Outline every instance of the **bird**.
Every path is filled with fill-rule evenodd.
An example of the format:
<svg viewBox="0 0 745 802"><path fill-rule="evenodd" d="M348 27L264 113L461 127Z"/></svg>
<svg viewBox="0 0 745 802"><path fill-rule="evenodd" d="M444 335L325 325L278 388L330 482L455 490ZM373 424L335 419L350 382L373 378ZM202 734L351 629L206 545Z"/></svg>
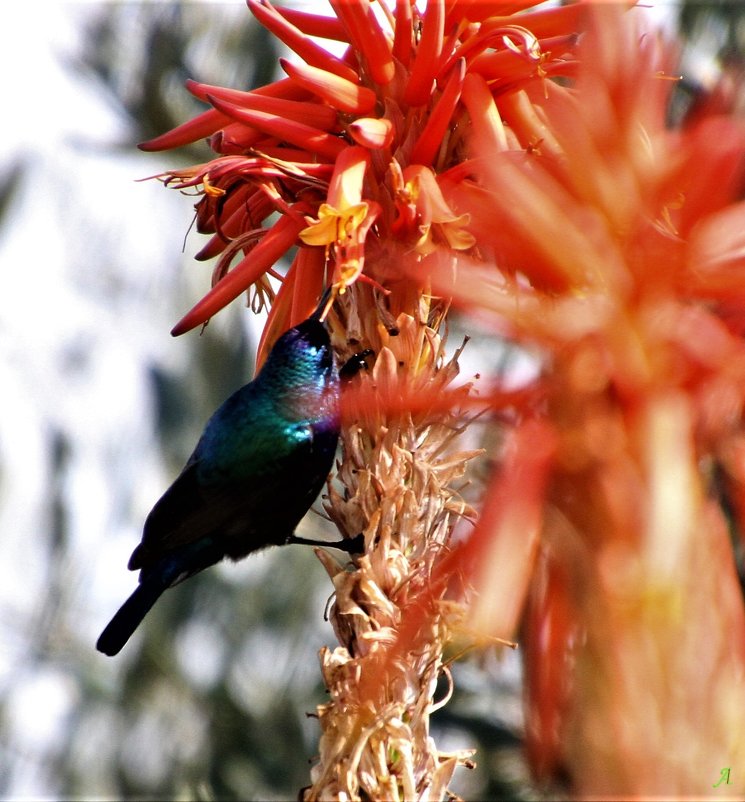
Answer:
<svg viewBox="0 0 745 802"><path fill-rule="evenodd" d="M139 570L139 584L100 635L95 648L109 657L118 654L160 596L171 587L226 558L238 560L267 546L295 543L336 547L353 554L361 536L329 542L298 537L293 532L319 493L333 465L339 434L339 378L334 363L329 335L322 321L329 306L327 291L313 315L279 336L256 377L229 397L211 416L194 450L180 474L153 507L144 524L141 541L132 554L128 564L129 570Z"/></svg>

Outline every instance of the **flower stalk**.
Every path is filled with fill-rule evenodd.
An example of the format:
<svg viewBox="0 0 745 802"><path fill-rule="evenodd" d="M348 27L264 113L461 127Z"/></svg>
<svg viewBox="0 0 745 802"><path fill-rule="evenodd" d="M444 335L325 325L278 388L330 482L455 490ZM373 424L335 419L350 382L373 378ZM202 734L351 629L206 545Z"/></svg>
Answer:
<svg viewBox="0 0 745 802"><path fill-rule="evenodd" d="M331 620L340 644L335 650L321 650L322 674L331 699L317 710L322 731L319 762L314 766L305 799L350 798L398 799L443 798L457 764L468 764L472 752L442 755L428 733L435 686L444 669L444 649L461 611L448 600L444 584L432 598L404 650L393 659L389 653L412 614L412 606L429 586L434 564L446 550L453 519L474 514L452 487L475 452L456 452L451 448L461 428L456 417L441 410L391 413L377 396L396 391L404 377L412 392L431 397L445 390L458 373L456 359L445 359L444 343L436 332L445 308L422 301L417 317L401 312L397 316L394 336L369 317L361 325L363 341L371 344L377 355L373 369L355 380L364 403L348 416L337 483L330 485L325 510L343 533L365 533L366 551L350 572L323 551L317 551L334 585L335 599ZM346 294L334 321L345 330L352 324L353 302Z"/></svg>

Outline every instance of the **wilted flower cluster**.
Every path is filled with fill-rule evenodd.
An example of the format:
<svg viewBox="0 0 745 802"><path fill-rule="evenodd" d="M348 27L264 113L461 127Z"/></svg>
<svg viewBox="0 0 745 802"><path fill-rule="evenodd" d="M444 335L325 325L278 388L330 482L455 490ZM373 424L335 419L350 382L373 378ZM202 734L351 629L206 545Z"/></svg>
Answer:
<svg viewBox="0 0 745 802"><path fill-rule="evenodd" d="M723 509L745 512L742 412L745 395L745 348L742 343L745 231L741 202L745 135L731 120L706 117L678 131L664 125L671 70L654 36L640 32L632 3L578 3L535 10L533 1L430 0L426 4L331 0L332 17L246 0L255 17L299 57L279 62L287 77L250 92L189 82L189 89L212 108L144 146L155 151L208 137L217 156L207 163L162 176L167 185L198 188L197 226L211 237L198 258L219 257L210 292L173 328L176 335L202 324L242 292L272 304L260 351L315 307L324 285L334 287L328 321L340 361L369 348L375 357L347 389L338 485L330 485L326 510L344 534L365 533L366 551L350 569L319 553L337 592L332 619L341 646L321 654L330 700L320 708L321 754L305 798L444 798L454 767L469 756L440 754L427 731L444 646L456 624L491 638L511 638L523 621L529 756L538 777L565 779L576 794L702 794L715 783L723 767L745 765L745 619ZM450 299L540 356L542 374L531 386L510 393L491 386L479 398L510 422L473 534L455 546L449 541L454 518L473 515L452 488L473 452L453 453L459 410L469 406L468 388L451 389L458 358L446 359L439 331ZM274 265L296 245L297 250L285 276ZM318 37L343 43L340 57L317 44ZM267 278L280 280L276 298Z"/></svg>

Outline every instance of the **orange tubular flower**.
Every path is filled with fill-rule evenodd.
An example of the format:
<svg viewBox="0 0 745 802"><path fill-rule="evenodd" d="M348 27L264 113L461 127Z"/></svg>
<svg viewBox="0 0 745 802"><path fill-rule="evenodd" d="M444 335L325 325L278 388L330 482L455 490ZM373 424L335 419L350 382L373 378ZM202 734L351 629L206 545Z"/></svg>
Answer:
<svg viewBox="0 0 745 802"><path fill-rule="evenodd" d="M362 148L369 153L357 203L367 204L368 213L359 220L344 209L345 226L353 226L340 240L308 235L275 239L305 248L323 247L330 272L339 290L364 276L381 285L410 275L398 262L395 231L399 203L394 197L396 176L413 166L431 171L434 181L419 183L421 193L437 189L438 175L463 160L470 118L459 96L476 74L471 68L490 53L507 55L503 75L499 63L478 68L490 81L488 92L495 86L516 88L536 77L570 70L579 16L576 9L521 14L519 18L500 16L497 26L487 19L482 23L469 2L458 15L458 3L431 0L422 13L410 0L400 0L379 18L369 0L333 0L334 18L271 6L269 0L246 0L255 17L299 56L302 62L281 61L289 77L253 91L220 88L188 81L189 91L214 107L170 132L140 146L146 150L161 150L208 138L219 155L213 162L162 178L174 187L201 186L205 196L197 206L198 230L216 235L201 256L224 255L214 280L228 281L231 259L242 249L242 237L250 229L249 247L273 230L259 228L272 212L283 214L299 200L308 206L308 218L330 225L332 210L341 211L329 196L329 176L355 161L345 151ZM253 269L254 251L244 248L241 277L232 279L230 291L210 295L213 300L179 322L173 333L182 333L201 323L242 290L250 291L270 265L258 262ZM346 58L336 58L310 37L324 37L349 44ZM242 215L234 197L253 196L255 214ZM415 205L413 227L431 225L416 216L429 205L424 198ZM297 303L271 313L282 316L280 328L294 322L285 316ZM365 262L365 250L393 257ZM258 204L257 189L273 202ZM543 34L553 42L550 51L542 46ZM535 17L539 33L527 34ZM412 243L408 226L403 248ZM527 10L539 0L520 4Z"/></svg>

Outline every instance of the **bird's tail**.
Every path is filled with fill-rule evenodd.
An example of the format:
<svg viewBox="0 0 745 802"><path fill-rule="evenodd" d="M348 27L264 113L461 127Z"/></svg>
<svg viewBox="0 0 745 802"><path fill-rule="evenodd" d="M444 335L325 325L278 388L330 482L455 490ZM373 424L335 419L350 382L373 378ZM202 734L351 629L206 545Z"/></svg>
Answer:
<svg viewBox="0 0 745 802"><path fill-rule="evenodd" d="M140 573L140 582L137 588L116 613L99 638L96 645L97 650L109 656L114 656L121 650L152 607L165 590L198 572L218 562L225 554L224 548L211 537L207 537L174 551Z"/></svg>
<svg viewBox="0 0 745 802"><path fill-rule="evenodd" d="M162 576L151 574L142 581L128 599L123 604L103 631L96 644L97 650L109 656L114 656L120 651L132 635L145 616L169 585Z"/></svg>

